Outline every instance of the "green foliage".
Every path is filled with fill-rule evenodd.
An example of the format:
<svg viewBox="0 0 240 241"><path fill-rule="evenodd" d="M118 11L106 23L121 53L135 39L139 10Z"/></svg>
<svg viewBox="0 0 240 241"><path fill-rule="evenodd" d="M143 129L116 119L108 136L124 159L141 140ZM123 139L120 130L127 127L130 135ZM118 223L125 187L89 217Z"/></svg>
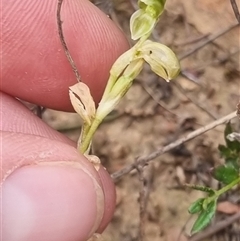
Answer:
<svg viewBox="0 0 240 241"><path fill-rule="evenodd" d="M197 200L193 203L191 205L188 209L188 212L191 214L199 213L202 209L203 201L204 203L204 198L201 198Z"/></svg>
<svg viewBox="0 0 240 241"><path fill-rule="evenodd" d="M197 190L204 192L209 193L209 195L212 195L216 192L214 190L208 187L204 186L192 185L186 184L186 186L191 188Z"/></svg>
<svg viewBox="0 0 240 241"><path fill-rule="evenodd" d="M222 165L214 169L213 176L215 179L224 184L228 184L235 180L235 179L239 177L239 172L235 165L233 163L229 162L224 165Z"/></svg>
<svg viewBox="0 0 240 241"><path fill-rule="evenodd" d="M192 233L195 233L200 231L206 227L211 221L214 216L216 210L217 204L217 198L209 203L205 209L203 208L204 200L202 203L201 209L199 206L200 212L197 219L194 224L192 228Z"/></svg>
<svg viewBox="0 0 240 241"><path fill-rule="evenodd" d="M240 143L237 141L231 141L226 137L233 132L232 128L230 123L229 122L226 126L224 133L224 134L226 145L232 152L232 156L233 155L235 154L240 160Z"/></svg>
<svg viewBox="0 0 240 241"><path fill-rule="evenodd" d="M218 147L221 157L223 157L226 162L222 165L218 166L213 169L212 174L213 178L224 184L225 186L219 190L214 190L208 187L193 185L186 185L193 189L205 192L208 196L205 198L201 198L192 203L188 210L190 214L199 214L192 228L191 232L194 233L198 232L204 229L211 221L216 211L217 201L220 195L228 191L236 185L240 183L240 142L235 140L231 141L226 137L233 132L231 125L228 123L225 128L224 135L226 146L222 145Z"/></svg>
<svg viewBox="0 0 240 241"><path fill-rule="evenodd" d="M228 184L235 180L235 179L239 177L240 159L240 144L238 141L234 140L235 141L231 141L226 137L233 132L233 131L231 126L229 122L226 126L224 133L225 143L226 141L226 146L222 145L219 145L218 150L219 148L220 154L225 160L225 164L219 166L215 168L214 169L212 174L215 179L224 184Z"/></svg>

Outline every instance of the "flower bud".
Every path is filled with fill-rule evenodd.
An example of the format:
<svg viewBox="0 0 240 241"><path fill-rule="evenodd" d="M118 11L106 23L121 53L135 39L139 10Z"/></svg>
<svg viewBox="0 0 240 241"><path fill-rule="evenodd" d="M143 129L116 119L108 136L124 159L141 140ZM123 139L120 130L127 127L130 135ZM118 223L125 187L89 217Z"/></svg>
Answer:
<svg viewBox="0 0 240 241"><path fill-rule="evenodd" d="M143 36L147 34L154 28L156 21L157 20L150 15L146 13L142 10L138 10L131 16L130 23L131 38L134 40L136 40Z"/></svg>
<svg viewBox="0 0 240 241"><path fill-rule="evenodd" d="M134 41L140 38L145 35L150 34L164 9L164 7L166 0L139 0L138 3L140 9L135 12L131 17L130 22L131 37Z"/></svg>
<svg viewBox="0 0 240 241"><path fill-rule="evenodd" d="M143 10L150 15L157 19L160 16L164 9L164 7L166 0L139 0L138 3L139 8Z"/></svg>

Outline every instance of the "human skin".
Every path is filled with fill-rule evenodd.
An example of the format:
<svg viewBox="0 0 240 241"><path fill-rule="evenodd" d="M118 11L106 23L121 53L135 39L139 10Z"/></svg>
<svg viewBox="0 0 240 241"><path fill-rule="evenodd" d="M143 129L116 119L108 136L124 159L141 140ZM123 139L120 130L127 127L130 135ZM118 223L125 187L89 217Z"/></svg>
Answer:
<svg viewBox="0 0 240 241"><path fill-rule="evenodd" d="M66 111L73 111L68 94L68 88L77 82L63 50L57 31L56 11L57 7L57 0L3 0L0 6L1 20L3 25L1 37L2 45L1 82L0 108L1 112L1 195L1 238L5 241L55 241L85 241L95 232L102 232L112 217L115 205L115 191L113 183L107 172L102 166L98 172L76 149L76 144L49 127L12 96L49 108ZM68 48L76 64L82 79L89 87L96 103L100 100L107 80L111 66L118 56L128 48L128 44L121 31L99 10L87 0L64 0L61 13L63 31Z"/></svg>

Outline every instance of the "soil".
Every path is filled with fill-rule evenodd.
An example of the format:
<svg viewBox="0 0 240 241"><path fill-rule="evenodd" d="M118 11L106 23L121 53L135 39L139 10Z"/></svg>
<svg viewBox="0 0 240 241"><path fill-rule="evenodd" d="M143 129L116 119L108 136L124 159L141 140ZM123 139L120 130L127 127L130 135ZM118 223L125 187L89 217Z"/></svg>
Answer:
<svg viewBox="0 0 240 241"><path fill-rule="evenodd" d="M152 38L172 48L181 60L182 74L171 82L167 83L153 74L147 66L114 112L110 115L100 127L95 136L93 144L95 154L100 157L103 164L110 173L114 172L133 162L136 157L148 154L157 149L235 110L240 96L239 26L230 27L237 24L230 2L225 0L168 0L165 11L158 24ZM223 162L217 148L219 144L224 144L224 124L184 144L170 152L155 158L144 170L146 197L145 223L143 227L145 235L143 240L156 241L187 241L195 218L189 215L187 210L190 204L204 194L189 189L182 186L186 183L205 185L215 188L220 186L209 174L210 168ZM139 179L137 170L123 176L116 184L117 196L117 208L111 223L103 234L104 241L139 241L139 226L140 222L139 207L139 199L142 183ZM50 110L46 110L43 117L47 123L67 135L77 141L80 131L79 126L80 121L77 115ZM129 18L134 11L135 1L122 0L113 2L113 9L104 9L123 30L129 38ZM224 201L226 206L220 208L212 224L213 225L230 214L225 210L232 205L239 208L240 199L238 189L221 199L220 203ZM239 240L240 224L235 223L214 235L200 240ZM225 29L225 34L209 42L191 54L186 54ZM240 125L236 117L232 122L239 133ZM240 1L236 1L239 7Z"/></svg>

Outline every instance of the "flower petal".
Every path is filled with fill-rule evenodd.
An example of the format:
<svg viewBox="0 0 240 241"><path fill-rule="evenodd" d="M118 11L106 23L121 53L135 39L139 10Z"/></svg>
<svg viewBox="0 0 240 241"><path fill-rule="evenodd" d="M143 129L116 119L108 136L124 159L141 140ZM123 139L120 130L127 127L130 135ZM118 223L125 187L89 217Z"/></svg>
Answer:
<svg viewBox="0 0 240 241"><path fill-rule="evenodd" d="M87 85L82 82L80 82L70 87L69 88L69 93L70 99L74 109L80 116L83 120L85 122L89 125L91 124L91 122L95 115L96 110L95 109L95 104L92 97L89 89Z"/></svg>
<svg viewBox="0 0 240 241"><path fill-rule="evenodd" d="M140 51L142 56L145 60L151 67L154 72L160 76L168 81L176 77L179 73L180 69L180 65L178 60L176 56L172 50L166 46L162 44L148 40L147 40L141 47Z"/></svg>

